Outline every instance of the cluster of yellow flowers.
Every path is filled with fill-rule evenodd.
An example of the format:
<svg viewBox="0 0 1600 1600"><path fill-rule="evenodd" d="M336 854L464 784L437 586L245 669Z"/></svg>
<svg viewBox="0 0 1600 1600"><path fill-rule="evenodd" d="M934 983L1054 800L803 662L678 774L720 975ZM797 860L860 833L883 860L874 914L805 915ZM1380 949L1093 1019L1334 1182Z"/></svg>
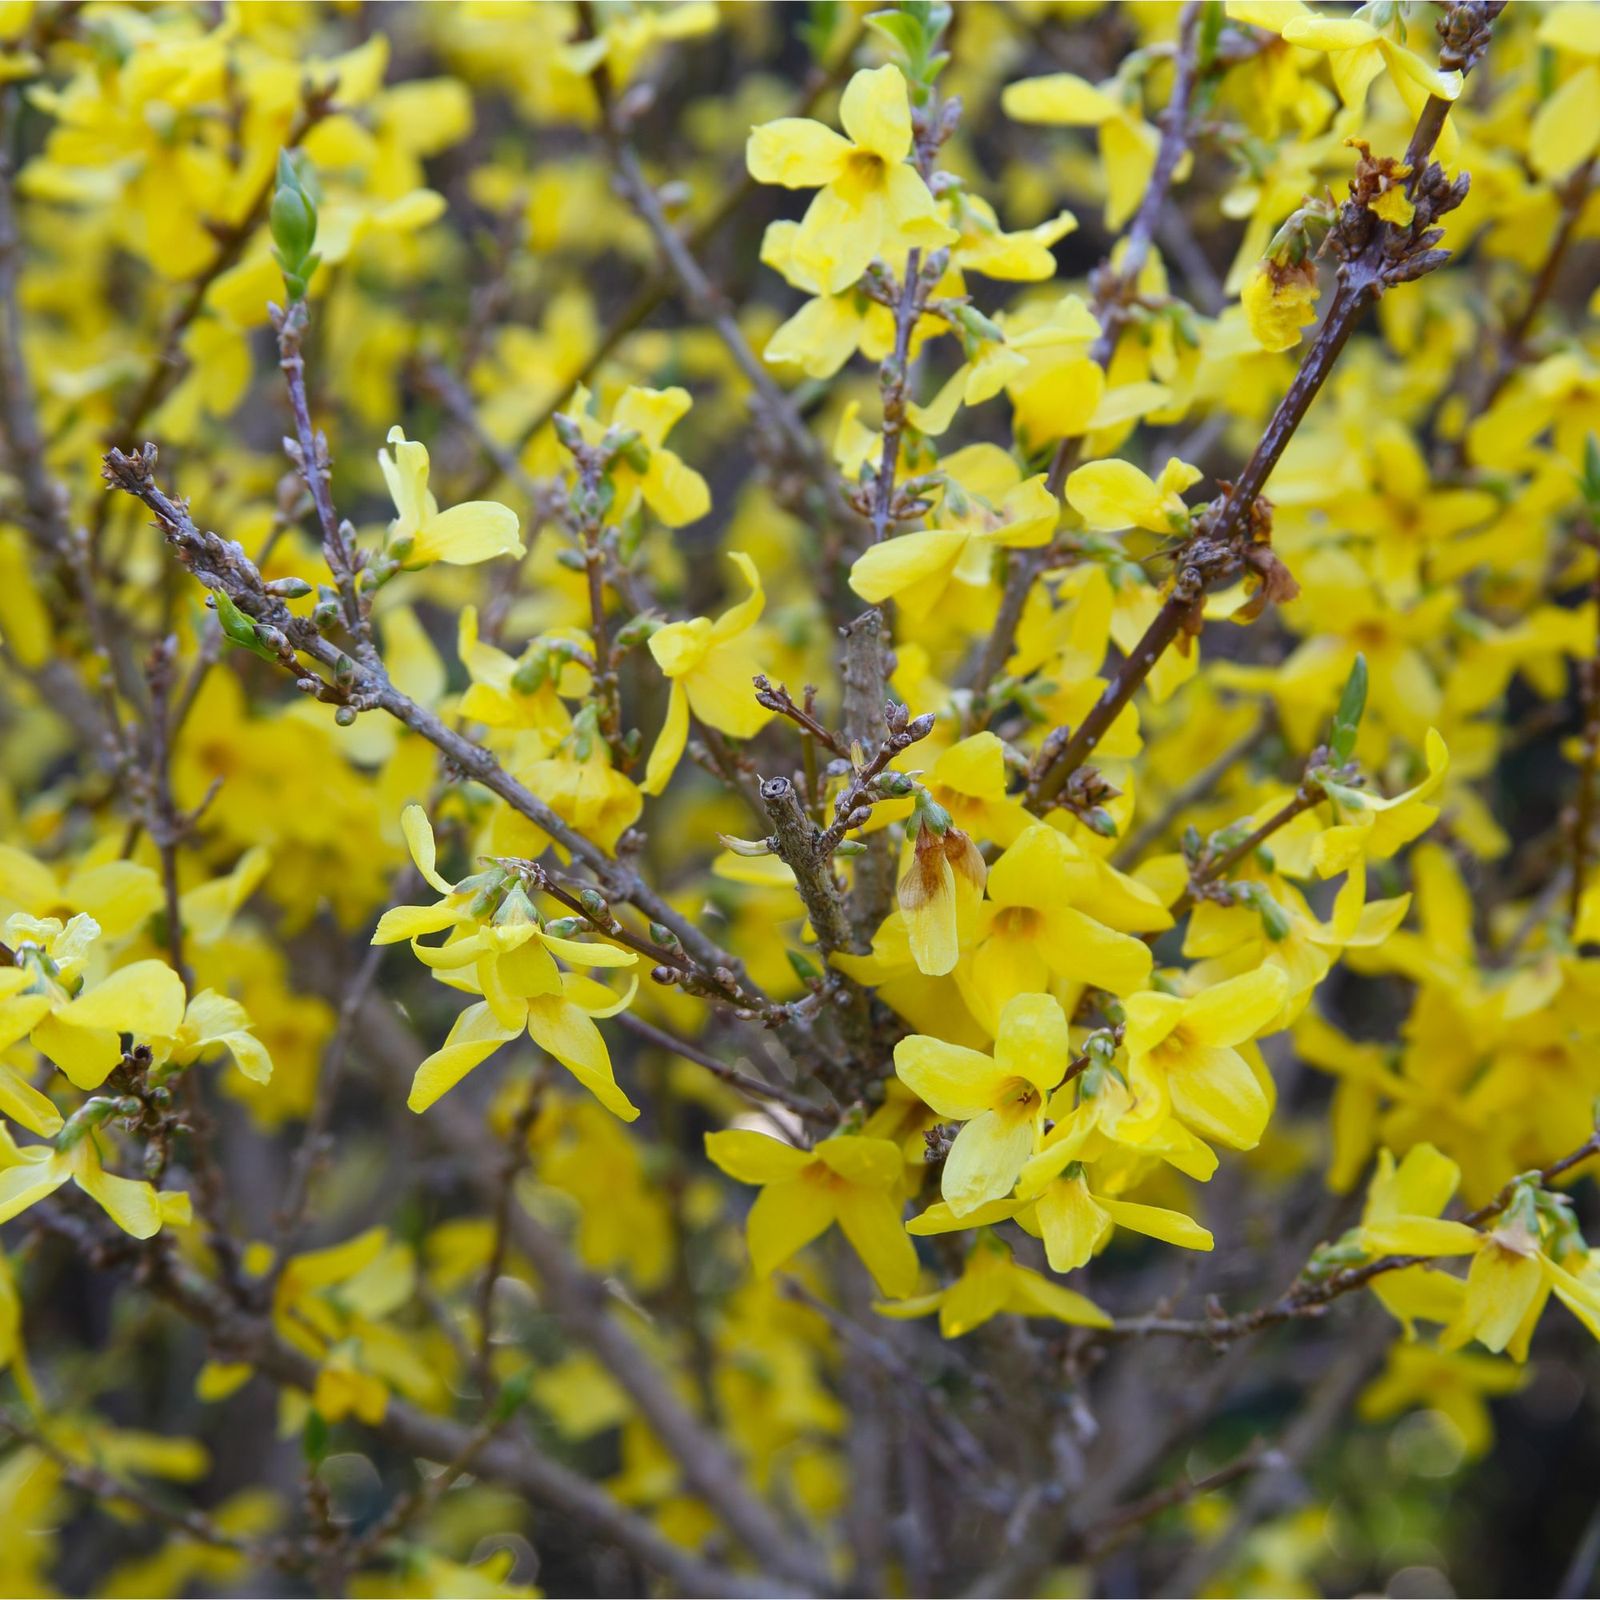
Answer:
<svg viewBox="0 0 1600 1600"><path fill-rule="evenodd" d="M1177 1583L1316 1593L1321 1528L1219 1494L1257 1461L1140 1498L1228 1401L1178 1405L1185 1348L1229 1343L1382 1305L1392 1336L1350 1343L1321 1430L1421 1413L1469 1461L1495 1442L1486 1398L1514 1394L1551 1296L1600 1339L1600 1267L1569 1189L1600 1144L1600 341L1595 336L1600 5L1473 0L1322 15L1296 0L811 7L424 4L374 19L342 6L36 4L0 3L0 1224L0 1590L52 1593L67 1497L170 1508L137 1479L199 1480L262 1384L307 1459L302 1506L267 1485L174 1517L158 1546L109 1541L95 1585L117 1594L291 1579L352 1594L533 1594L610 1591L640 1571L680 1593L1084 1592L1116 1529L1177 1509L1192 1551ZM68 1279L126 1278L112 1360L77 1356ZM137 1375L178 1322L202 1335L176 1431ZM444 1470L395 1490L376 1457ZM1118 1418L1139 1383L1172 1414Z"/></svg>

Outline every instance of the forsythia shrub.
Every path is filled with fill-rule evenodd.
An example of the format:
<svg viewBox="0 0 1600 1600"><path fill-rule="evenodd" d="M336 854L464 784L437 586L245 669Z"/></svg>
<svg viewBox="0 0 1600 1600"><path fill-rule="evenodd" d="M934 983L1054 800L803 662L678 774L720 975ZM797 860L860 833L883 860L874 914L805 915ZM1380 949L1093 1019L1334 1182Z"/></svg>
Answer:
<svg viewBox="0 0 1600 1600"><path fill-rule="evenodd" d="M1600 1072L1600 337L1595 334L1600 5L1196 0L1180 4L110 4L0 4L0 1223L0 1593L925 1594L1591 1592L1600 1262L1584 1231Z"/></svg>

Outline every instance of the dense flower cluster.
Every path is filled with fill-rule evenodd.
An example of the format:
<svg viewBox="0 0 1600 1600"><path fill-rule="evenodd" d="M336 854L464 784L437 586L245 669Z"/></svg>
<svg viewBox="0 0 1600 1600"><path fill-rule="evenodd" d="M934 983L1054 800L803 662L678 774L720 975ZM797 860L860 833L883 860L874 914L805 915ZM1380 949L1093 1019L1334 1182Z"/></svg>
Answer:
<svg viewBox="0 0 1600 1600"><path fill-rule="evenodd" d="M1185 1592L1315 1592L1384 1581L1391 1547L1345 1532L1380 1473L1296 1511L1246 1480L1359 1450L1369 1424L1463 1464L1495 1448L1490 1399L1517 1393L1531 1355L1600 1335L1600 1272L1575 1189L1600 1141L1600 345L1595 336L1600 5L1473 0L1320 13L1296 0L1124 5L433 4L387 7L0 4L0 687L0 1591L153 1594L272 1585L349 1594L1091 1592L1132 1529L1151 1535L1123 1576ZM1212 1353L1250 1340L1288 1416ZM1399 1490L1416 1544L1452 1559L1444 1522ZM1283 1453L1241 1444L1232 1405L1257 1406ZM208 1463L248 1430L262 1463L231 1462L220 1498ZM98 1512L87 1559L59 1531L82 1503Z"/></svg>

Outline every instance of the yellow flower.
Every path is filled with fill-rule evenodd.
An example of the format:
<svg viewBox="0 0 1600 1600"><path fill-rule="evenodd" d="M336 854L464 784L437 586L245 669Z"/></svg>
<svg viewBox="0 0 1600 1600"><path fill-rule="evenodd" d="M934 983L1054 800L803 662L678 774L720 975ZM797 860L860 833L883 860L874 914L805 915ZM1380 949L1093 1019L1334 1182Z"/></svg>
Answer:
<svg viewBox="0 0 1600 1600"><path fill-rule="evenodd" d="M1533 1331L1552 1291L1600 1338L1600 1295L1587 1258L1580 1249L1581 1269L1575 1273L1546 1253L1535 1187L1520 1182L1492 1228L1480 1231L1468 1224L1439 1217L1459 1182L1460 1168L1428 1143L1415 1145L1397 1168L1389 1151L1382 1150L1356 1239L1369 1255L1473 1256L1465 1283L1440 1339L1441 1348L1454 1351L1474 1339L1496 1354L1508 1350L1517 1361L1525 1361Z"/></svg>
<svg viewBox="0 0 1600 1600"><path fill-rule="evenodd" d="M1480 1355L1451 1352L1421 1344L1399 1342L1389 1348L1385 1370L1362 1391L1357 1402L1357 1414L1367 1422L1380 1422L1417 1407L1442 1414L1456 1430L1466 1460L1481 1458L1493 1442L1493 1425L1486 1400L1514 1393L1525 1385L1528 1374L1511 1363Z"/></svg>
<svg viewBox="0 0 1600 1600"><path fill-rule="evenodd" d="M573 74L589 76L603 61L618 89L630 83L641 60L657 43L699 37L716 30L719 9L711 0L682 0L678 3L635 8L605 8L595 15L600 30L591 38L577 40L562 47L558 58L561 66Z"/></svg>
<svg viewBox="0 0 1600 1600"><path fill-rule="evenodd" d="M711 495L703 477L663 444L666 436L692 407L689 391L676 386L660 391L631 385L622 393L613 409L610 428L635 433L647 459L641 468L620 457L610 471L618 496L613 515L625 516L640 497L668 528L682 527L708 514ZM609 428L589 411L590 392L581 385L575 391L569 408L586 443L599 445Z"/></svg>
<svg viewBox="0 0 1600 1600"><path fill-rule="evenodd" d="M837 1222L883 1293L902 1297L915 1286L918 1270L915 1250L902 1226L899 1194L904 1164L900 1148L889 1140L844 1134L822 1141L811 1151L797 1149L776 1138L749 1130L726 1130L705 1135L706 1154L715 1165L739 1182L762 1186L747 1219L747 1237L754 1271L765 1277Z"/></svg>
<svg viewBox="0 0 1600 1600"><path fill-rule="evenodd" d="M854 74L841 97L840 116L848 138L809 118L784 118L753 128L747 146L748 169L757 182L817 190L792 244L795 258L824 291L836 295L857 281L874 258L886 258L899 267L906 252L954 243L959 236L941 220L936 203L919 173L906 163L914 142L906 81L898 68L890 64Z"/></svg>
<svg viewBox="0 0 1600 1600"><path fill-rule="evenodd" d="M1214 1236L1183 1212L1094 1193L1081 1166L1054 1146L1038 1152L1023 1169L1016 1198L992 1201L964 1216L944 1202L937 1203L907 1224L909 1233L921 1237L1013 1219L1027 1232L1042 1239L1051 1271L1065 1274L1086 1264L1109 1240L1117 1227L1184 1248L1205 1251L1214 1249Z"/></svg>
<svg viewBox="0 0 1600 1600"><path fill-rule="evenodd" d="M1282 37L1303 48L1327 53L1334 83L1345 106L1363 107L1372 81L1386 69L1410 112L1417 116L1430 96L1453 102L1460 93L1463 81L1461 72L1438 70L1362 17L1321 17L1298 8L1282 26Z"/></svg>
<svg viewBox="0 0 1600 1600"><path fill-rule="evenodd" d="M182 982L169 966L157 959L146 959L119 969L70 1000L52 998L48 1010L34 1026L30 1040L81 1090L96 1089L123 1058L120 1036L125 1033L145 1041L171 1039L183 1021L185 998ZM46 980L46 991L57 987Z"/></svg>
<svg viewBox="0 0 1600 1600"><path fill-rule="evenodd" d="M238 1002L207 988L188 1002L182 1022L171 1040L157 1042L156 1061L161 1061L163 1053L178 1066L187 1067L214 1048L226 1049L241 1072L255 1083L267 1083L272 1075L272 1062L266 1047L253 1035L250 1017Z"/></svg>
<svg viewBox="0 0 1600 1600"><path fill-rule="evenodd" d="M940 1333L946 1338L959 1338L1000 1314L1053 1319L1069 1325L1104 1328L1112 1325L1110 1317L1085 1297L1015 1263L1006 1245L986 1232L978 1237L967 1257L961 1277L949 1286L927 1295L874 1307L882 1315L901 1320L939 1312Z"/></svg>
<svg viewBox="0 0 1600 1600"><path fill-rule="evenodd" d="M0 1125L0 1223L11 1220L70 1181L98 1204L118 1227L135 1238L146 1239L159 1232L165 1221L182 1221L188 1196L160 1196L150 1183L126 1179L104 1171L93 1131L87 1131L65 1151L46 1145L19 1147L4 1127Z"/></svg>
<svg viewBox="0 0 1600 1600"><path fill-rule="evenodd" d="M751 680L760 669L749 634L762 614L766 598L754 563L742 552L728 553L750 587L750 594L715 620L700 617L659 627L649 640L650 651L671 685L664 725L647 764L643 793L658 796L667 785L687 743L690 711L702 722L735 738L750 739L773 715L755 699Z"/></svg>
<svg viewBox="0 0 1600 1600"><path fill-rule="evenodd" d="M1438 817L1440 807L1433 802L1449 771L1449 752L1441 735L1430 727L1425 740L1426 776L1410 789L1390 798L1359 791L1360 809L1341 811L1342 821L1322 833L1312 844L1311 860L1324 877L1348 867L1358 856L1383 861L1427 830Z"/></svg>
<svg viewBox="0 0 1600 1600"><path fill-rule="evenodd" d="M1058 73L1011 83L1002 93L1001 104L1006 115L1019 122L1052 126L1095 127L1099 130L1101 160L1105 168L1107 192L1104 221L1109 229L1119 231L1136 209L1148 185L1160 141L1158 131L1145 121L1137 105L1129 103L1116 83L1097 86L1072 73Z"/></svg>
<svg viewBox="0 0 1600 1600"><path fill-rule="evenodd" d="M1264 260L1243 287L1241 301L1250 333L1261 348L1269 352L1280 352L1292 349L1300 343L1304 327L1316 321L1315 305L1319 292L1315 267L1308 261L1298 268L1285 268Z"/></svg>
<svg viewBox="0 0 1600 1600"><path fill-rule="evenodd" d="M1277 1019L1288 993L1288 982L1280 969L1265 967L1212 986L1190 999L1151 991L1130 996L1124 1003L1127 1020L1125 1042L1129 1058L1129 1082L1140 1102L1140 1122L1157 1124L1171 1111L1202 1137L1247 1150L1258 1143L1271 1111L1268 1095L1237 1048Z"/></svg>
<svg viewBox="0 0 1600 1600"><path fill-rule="evenodd" d="M160 878L153 869L110 854L121 847L106 840L64 871L56 869L13 845L0 844L0 907L7 915L18 910L36 918L66 918L81 912L93 920L106 942L118 942L131 937L164 901Z"/></svg>
<svg viewBox="0 0 1600 1600"><path fill-rule="evenodd" d="M1540 44L1565 56L1578 56L1580 64L1552 94L1542 97L1528 133L1528 160L1536 174L1548 182L1559 183L1600 148L1600 118L1595 115L1596 102L1600 100L1600 15L1592 5L1564 5L1550 8L1543 17L1538 34Z"/></svg>
<svg viewBox="0 0 1600 1600"><path fill-rule="evenodd" d="M778 220L769 224L763 237L761 261L811 297L793 315L772 333L763 351L763 359L772 365L795 367L811 378L826 379L831 377L859 350L870 359L881 360L894 347L894 315L887 307L852 288L830 295L794 255L800 224L790 220Z"/></svg>
<svg viewBox="0 0 1600 1600"><path fill-rule="evenodd" d="M318 1364L318 1375L310 1402L329 1420L352 1415L372 1426L383 1419L392 1387L425 1405L436 1404L442 1389L439 1376L408 1339L384 1322L411 1299L416 1289L416 1262L411 1246L395 1241L381 1225L339 1243L290 1257L276 1280L272 1308L273 1327L280 1338ZM249 1373L248 1367L212 1368L202 1379L219 1396ZM246 1267L256 1273L271 1267L271 1250L263 1244L246 1251Z"/></svg>
<svg viewBox="0 0 1600 1600"><path fill-rule="evenodd" d="M397 513L388 530L386 550L407 567L420 567L440 561L466 566L504 555L524 555L517 513L497 502L477 501L464 503L441 513L428 484L430 465L426 446L407 439L398 424L387 435L395 453L380 451L377 457Z"/></svg>
<svg viewBox="0 0 1600 1600"><path fill-rule="evenodd" d="M920 1034L903 1039L895 1046L895 1073L939 1116L962 1122L943 1166L941 1193L955 1215L962 1216L1009 1194L1032 1151L1043 1120L1046 1095L1061 1081L1072 1054L1066 1018L1058 1001L1046 994L1021 994L1010 1001L1002 1014L992 1056Z"/></svg>
<svg viewBox="0 0 1600 1600"><path fill-rule="evenodd" d="M484 888L505 888L504 878L492 886L482 877L453 885L437 872L435 839L424 808L412 804L402 813L402 826L417 871L445 897L431 907L392 907L382 917L371 942L381 945L411 939L413 953L447 985L485 997L459 1013L443 1046L418 1065L407 1104L415 1113L425 1110L497 1049L526 1030L533 1042L560 1062L611 1112L629 1122L640 1114L617 1085L606 1045L592 1019L614 1015L626 1006L633 990L620 997L596 982L559 969L554 960L594 967L630 966L638 960L633 953L611 945L582 943L547 931L519 886L511 887L482 921L473 908ZM421 935L447 928L454 932L444 945L430 948L417 942Z"/></svg>
<svg viewBox="0 0 1600 1600"><path fill-rule="evenodd" d="M957 963L964 934L970 932L971 921L983 891L986 869L979 849L962 830L949 825L940 829L925 823L917 828L913 848L913 861L897 884L897 903L903 915L911 954L920 972L938 977L951 971Z"/></svg>
<svg viewBox="0 0 1600 1600"><path fill-rule="evenodd" d="M943 463L950 482L936 515L939 526L906 534L870 546L853 564L849 583L856 594L873 605L892 599L915 621L928 617L944 601L953 583L985 589L991 582L992 552L998 548L1034 548L1050 542L1060 510L1041 473L1023 480L1010 456L996 446L979 444L958 451Z"/></svg>
<svg viewBox="0 0 1600 1600"><path fill-rule="evenodd" d="M1170 916L1151 892L1084 850L1057 829L1037 822L1016 838L988 872L986 903L980 908L973 937L976 948L969 977L969 1002L980 1017L993 1017L1014 994L1046 988L1051 977L1078 984L1088 983L1123 996L1143 987L1149 979L1152 961L1148 944L1131 934L1161 931L1172 924Z"/></svg>
<svg viewBox="0 0 1600 1600"><path fill-rule="evenodd" d="M1415 1144L1398 1165L1389 1149L1380 1150L1356 1238L1369 1255L1402 1254L1433 1255L1466 1253L1477 1249L1482 1236L1466 1224L1442 1219L1440 1215L1454 1195L1460 1179L1460 1168L1429 1143Z"/></svg>
<svg viewBox="0 0 1600 1600"><path fill-rule="evenodd" d="M952 251L953 265L962 272L973 272L1004 281L1043 282L1055 277L1057 262L1051 247L1078 228L1077 218L1066 210L1030 229L1008 233L1001 229L993 207L979 195L957 190L955 200L960 236Z"/></svg>
<svg viewBox="0 0 1600 1600"><path fill-rule="evenodd" d="M1076 469L1067 479L1064 496L1091 532L1107 532L1136 527L1164 534L1184 531L1188 523L1188 511L1181 494L1201 478L1201 470L1174 457L1169 458L1156 481L1126 461L1114 459L1092 462Z"/></svg>

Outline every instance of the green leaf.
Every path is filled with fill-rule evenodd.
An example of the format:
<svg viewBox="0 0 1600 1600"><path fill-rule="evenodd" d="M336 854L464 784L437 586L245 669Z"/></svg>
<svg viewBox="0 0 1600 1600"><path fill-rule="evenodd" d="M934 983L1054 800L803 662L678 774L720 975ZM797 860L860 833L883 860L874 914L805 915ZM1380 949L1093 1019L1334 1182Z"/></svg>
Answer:
<svg viewBox="0 0 1600 1600"><path fill-rule="evenodd" d="M1586 437L1584 449L1584 466L1579 478L1579 484L1591 517L1600 517L1600 440L1593 432Z"/></svg>
<svg viewBox="0 0 1600 1600"><path fill-rule="evenodd" d="M1200 73L1204 73L1214 60L1225 17L1223 0L1207 0L1202 11L1197 49L1197 68Z"/></svg>
<svg viewBox="0 0 1600 1600"><path fill-rule="evenodd" d="M329 1431L327 1420L316 1409L310 1409L307 1414L302 1437L303 1452L308 1463L313 1466L320 1464L327 1454Z"/></svg>
<svg viewBox="0 0 1600 1600"><path fill-rule="evenodd" d="M1361 720L1365 707L1368 689L1368 670L1364 655L1357 653L1334 716L1330 744L1335 759L1342 764L1349 761L1353 754Z"/></svg>
<svg viewBox="0 0 1600 1600"><path fill-rule="evenodd" d="M258 640L253 621L241 611L226 593L215 591L214 596L217 616L224 634L233 643L268 661L276 663L279 658Z"/></svg>
<svg viewBox="0 0 1600 1600"><path fill-rule="evenodd" d="M886 41L899 59L896 63L908 68L917 62L923 43L922 29L916 18L903 11L883 11L869 14L865 20L866 26Z"/></svg>

